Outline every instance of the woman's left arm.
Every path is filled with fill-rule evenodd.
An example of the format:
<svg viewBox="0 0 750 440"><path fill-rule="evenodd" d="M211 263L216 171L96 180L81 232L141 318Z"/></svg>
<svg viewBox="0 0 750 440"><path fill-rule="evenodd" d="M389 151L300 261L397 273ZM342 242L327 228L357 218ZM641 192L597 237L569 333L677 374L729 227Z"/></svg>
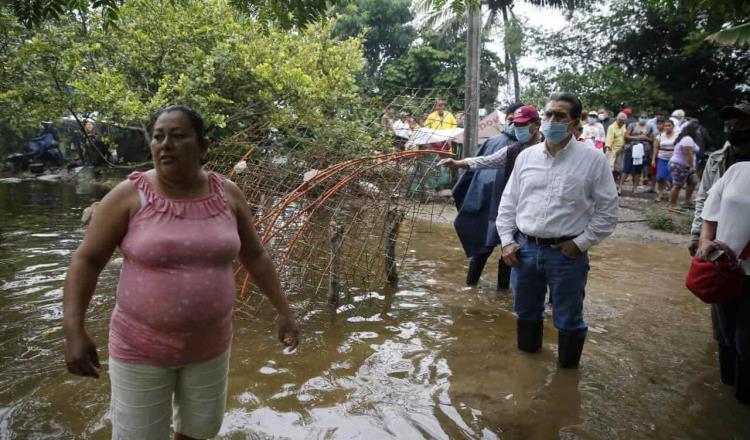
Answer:
<svg viewBox="0 0 750 440"><path fill-rule="evenodd" d="M294 348L299 344L299 330L293 314L283 293L276 270L270 257L263 246L254 226L254 220L245 197L241 190L232 182L227 180L224 185L228 200L236 214L241 245L239 256L240 262L260 289L268 298L279 314L278 331L279 340L286 346Z"/></svg>

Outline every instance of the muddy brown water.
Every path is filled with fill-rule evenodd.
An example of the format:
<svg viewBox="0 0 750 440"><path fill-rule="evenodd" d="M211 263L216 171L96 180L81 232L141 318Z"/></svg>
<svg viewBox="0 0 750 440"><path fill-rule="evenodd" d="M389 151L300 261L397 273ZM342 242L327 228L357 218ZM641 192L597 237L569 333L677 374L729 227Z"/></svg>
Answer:
<svg viewBox="0 0 750 440"><path fill-rule="evenodd" d="M298 351L286 354L274 339L273 314L268 305L251 317L240 314L236 317L227 409L219 438L417 439L421 438L522 439L577 438L733 439L750 438L750 409L735 402L730 388L719 384L708 309L682 287L688 261L682 248L663 244L608 241L593 250L585 310L590 332L579 371L561 371L556 368L556 331L546 323L543 352L532 356L516 351L511 293L494 291L494 257L478 289L463 286L465 259L450 226L418 224L400 270L399 288L357 293L334 314L326 309L313 311L302 319L304 337ZM62 283L68 262L83 233L78 224L82 209L101 195L57 183L34 181L0 185L0 439L53 438L109 438L110 432L108 415L109 385L106 370L106 336L120 262L115 258L104 272L90 312L89 329L100 348L105 371L100 380L80 379L66 373L62 359L61 308Z"/></svg>

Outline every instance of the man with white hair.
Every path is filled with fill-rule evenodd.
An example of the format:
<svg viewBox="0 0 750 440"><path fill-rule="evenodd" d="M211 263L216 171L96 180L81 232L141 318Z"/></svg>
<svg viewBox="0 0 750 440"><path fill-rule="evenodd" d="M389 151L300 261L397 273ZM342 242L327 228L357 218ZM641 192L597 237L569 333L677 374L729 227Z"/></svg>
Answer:
<svg viewBox="0 0 750 440"><path fill-rule="evenodd" d="M681 109L677 109L672 112L670 119L674 122L674 128L678 131L687 123L685 111Z"/></svg>

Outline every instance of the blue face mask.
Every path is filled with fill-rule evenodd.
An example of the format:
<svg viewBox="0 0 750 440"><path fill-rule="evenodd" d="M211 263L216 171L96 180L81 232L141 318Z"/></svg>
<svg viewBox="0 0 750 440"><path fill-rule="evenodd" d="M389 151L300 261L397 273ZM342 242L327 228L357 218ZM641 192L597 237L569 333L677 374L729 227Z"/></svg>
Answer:
<svg viewBox="0 0 750 440"><path fill-rule="evenodd" d="M568 130L569 122L542 122L541 130L544 135L546 140L553 144L558 144L562 142L569 134Z"/></svg>
<svg viewBox="0 0 750 440"><path fill-rule="evenodd" d="M598 119L597 117L589 116L588 119L588 123L590 124L594 124L600 121Z"/></svg>
<svg viewBox="0 0 750 440"><path fill-rule="evenodd" d="M647 123L647 119L642 118L638 120L641 125L645 125Z"/></svg>
<svg viewBox="0 0 750 440"><path fill-rule="evenodd" d="M514 127L515 132L515 136L517 140L523 143L526 143L531 140L532 136L532 134L531 134L528 126L523 126L519 127Z"/></svg>
<svg viewBox="0 0 750 440"><path fill-rule="evenodd" d="M514 136L515 130L514 131L514 126L511 122L510 124L507 124L504 131L508 136Z"/></svg>

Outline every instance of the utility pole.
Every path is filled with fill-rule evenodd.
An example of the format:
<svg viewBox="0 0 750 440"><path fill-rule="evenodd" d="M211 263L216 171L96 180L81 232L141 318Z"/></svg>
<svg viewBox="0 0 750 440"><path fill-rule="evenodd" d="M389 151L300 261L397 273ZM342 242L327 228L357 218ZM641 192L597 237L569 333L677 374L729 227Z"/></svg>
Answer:
<svg viewBox="0 0 750 440"><path fill-rule="evenodd" d="M479 123L479 93L480 61L481 15L481 2L478 0L469 0L467 10L468 29L467 36L468 41L467 49L466 87L464 109L465 113L463 157L472 157L476 155L478 139Z"/></svg>

